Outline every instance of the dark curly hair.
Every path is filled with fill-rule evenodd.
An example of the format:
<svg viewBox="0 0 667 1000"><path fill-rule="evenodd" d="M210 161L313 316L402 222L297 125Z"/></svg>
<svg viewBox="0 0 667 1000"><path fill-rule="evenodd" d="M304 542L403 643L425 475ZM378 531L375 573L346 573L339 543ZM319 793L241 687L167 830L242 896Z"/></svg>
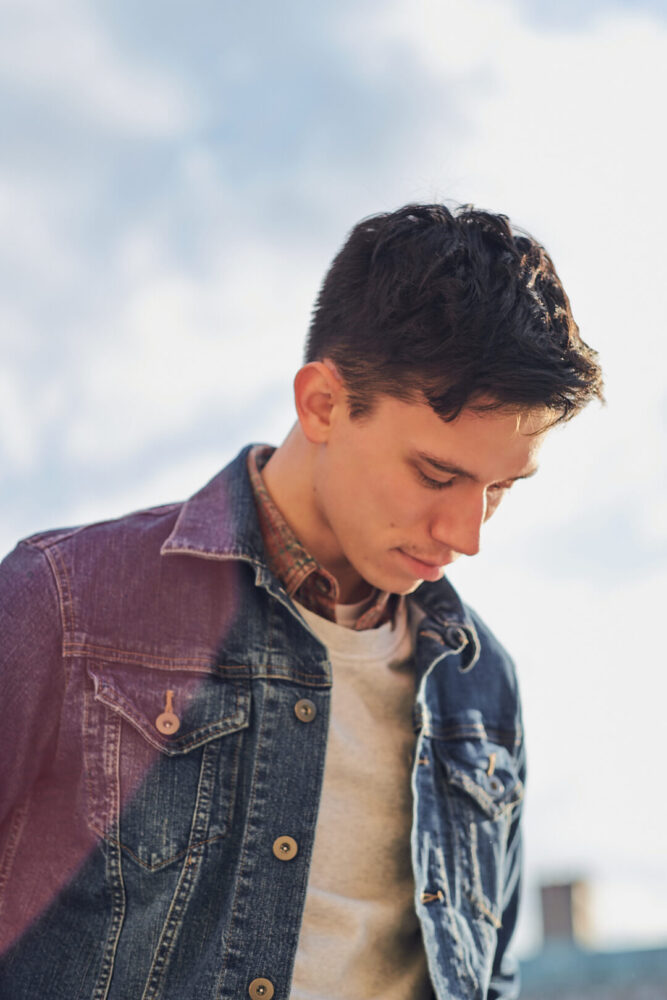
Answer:
<svg viewBox="0 0 667 1000"><path fill-rule="evenodd" d="M452 420L466 407L482 409L547 407L554 414L553 424L570 418L595 397L602 400L602 377L596 353L582 341L567 298L547 251L529 235L511 226L507 217L465 206L452 210L441 204L413 205L365 219L354 227L325 277L314 311L305 351L305 362L328 358L335 364L348 392L351 417L368 415L379 393L407 401L425 401L445 420Z"/></svg>

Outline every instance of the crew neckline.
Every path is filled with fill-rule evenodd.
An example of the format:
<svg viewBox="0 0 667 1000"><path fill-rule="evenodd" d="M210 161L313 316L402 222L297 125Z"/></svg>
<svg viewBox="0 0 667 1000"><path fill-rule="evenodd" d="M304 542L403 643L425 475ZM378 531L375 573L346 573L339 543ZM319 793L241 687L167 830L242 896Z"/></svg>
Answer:
<svg viewBox="0 0 667 1000"><path fill-rule="evenodd" d="M393 620L371 629L357 630L340 622L333 622L313 612L296 602L296 606L313 632L327 647L332 654L347 659L365 659L371 658L391 659L401 646L409 627L406 599L401 597ZM343 605L338 607L349 609L355 606Z"/></svg>

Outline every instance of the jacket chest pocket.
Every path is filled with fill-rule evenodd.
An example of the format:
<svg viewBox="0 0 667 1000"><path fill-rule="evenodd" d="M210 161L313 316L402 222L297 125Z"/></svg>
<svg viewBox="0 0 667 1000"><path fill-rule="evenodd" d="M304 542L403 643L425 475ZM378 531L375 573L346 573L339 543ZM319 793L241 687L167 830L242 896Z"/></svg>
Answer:
<svg viewBox="0 0 667 1000"><path fill-rule="evenodd" d="M247 678L225 679L216 674L187 670L170 670L113 664L88 664L89 683L86 694L83 727L88 822L98 835L118 844L142 866L151 870L168 864L195 847L225 836L231 824L243 737L249 718L249 683Z"/></svg>
<svg viewBox="0 0 667 1000"><path fill-rule="evenodd" d="M446 826L446 862L450 867L450 877L460 885L477 915L485 918L496 928L500 927L509 843L514 810L523 797L524 789L519 776L517 761L505 747L490 740L485 736L474 739L433 740L436 761L441 777L440 786L444 797L443 809Z"/></svg>

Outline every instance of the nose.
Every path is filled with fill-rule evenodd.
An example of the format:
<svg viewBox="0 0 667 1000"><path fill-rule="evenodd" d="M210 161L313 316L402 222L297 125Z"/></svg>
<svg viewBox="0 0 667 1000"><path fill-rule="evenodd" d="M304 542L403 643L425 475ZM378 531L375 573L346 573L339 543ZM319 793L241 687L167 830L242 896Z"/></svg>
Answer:
<svg viewBox="0 0 667 1000"><path fill-rule="evenodd" d="M431 534L432 538L457 553L473 556L479 552L481 529L487 515L487 499L485 490L477 488L462 492L457 496L448 496L438 508L431 523Z"/></svg>

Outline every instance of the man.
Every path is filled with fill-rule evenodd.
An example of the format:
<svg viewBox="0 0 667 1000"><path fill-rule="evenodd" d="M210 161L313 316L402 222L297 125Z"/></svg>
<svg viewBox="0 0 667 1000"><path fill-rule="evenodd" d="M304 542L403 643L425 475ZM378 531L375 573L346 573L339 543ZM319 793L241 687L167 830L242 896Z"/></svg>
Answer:
<svg viewBox="0 0 667 1000"><path fill-rule="evenodd" d="M1 996L10 998L331 1000L516 997L518 973L507 951L518 913L524 750L516 678L508 655L445 578L445 567L459 555L477 553L481 527L516 481L535 474L539 448L550 428L602 394L595 354L581 341L564 292L545 250L499 215L427 204L368 219L355 227L323 282L295 392L298 421L282 446L248 448L191 500L101 524L37 535L20 544L3 566L0 582L0 632L4 661L3 730Z"/></svg>

